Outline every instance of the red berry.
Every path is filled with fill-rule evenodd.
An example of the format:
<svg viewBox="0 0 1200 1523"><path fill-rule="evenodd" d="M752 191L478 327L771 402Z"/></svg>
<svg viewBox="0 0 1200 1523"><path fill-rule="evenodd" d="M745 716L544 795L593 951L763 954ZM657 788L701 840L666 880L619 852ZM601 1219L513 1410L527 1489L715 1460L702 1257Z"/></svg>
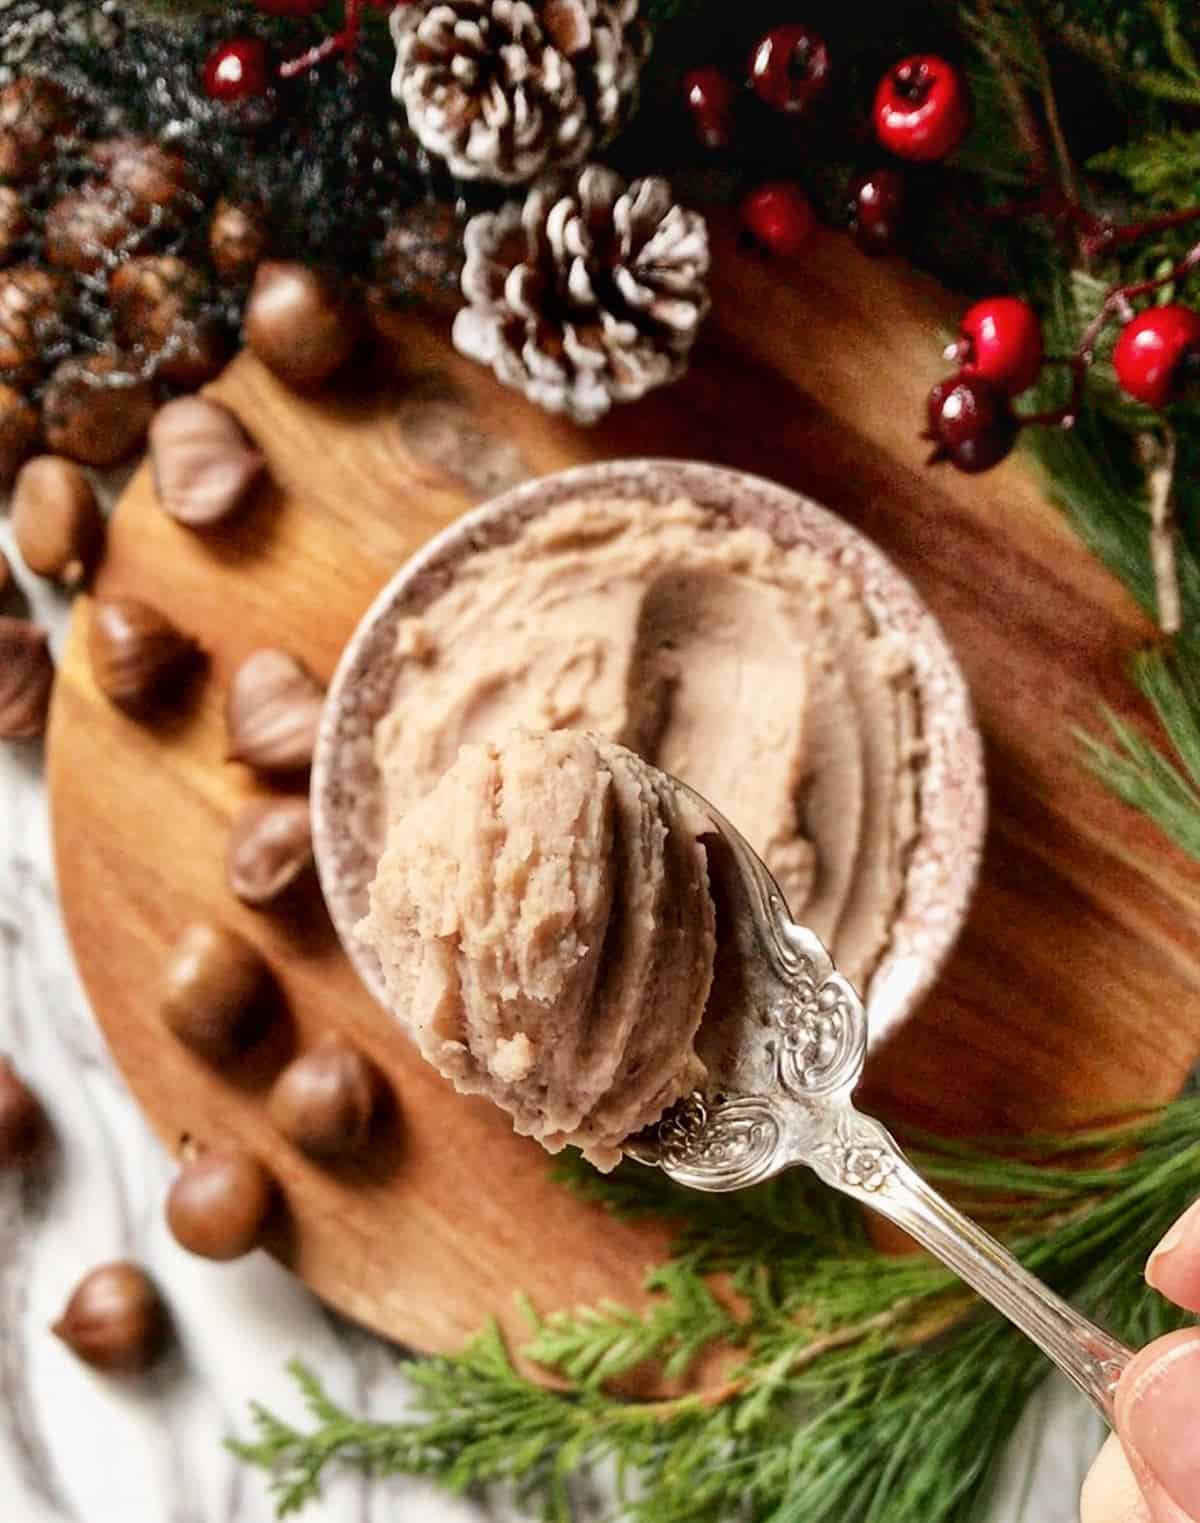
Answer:
<svg viewBox="0 0 1200 1523"><path fill-rule="evenodd" d="M1179 395L1192 357L1200 354L1200 313L1179 304L1169 304L1142 312L1125 325L1118 337L1113 354L1113 363L1120 386L1134 399L1160 409Z"/></svg>
<svg viewBox="0 0 1200 1523"><path fill-rule="evenodd" d="M684 78L685 98L692 115L697 138L704 146L715 149L728 146L733 136L736 92L730 79L718 67L710 66L691 70Z"/></svg>
<svg viewBox="0 0 1200 1523"><path fill-rule="evenodd" d="M1015 441L1018 425L1005 396L998 388L980 376L957 374L936 384L928 398L928 437L936 444L929 463L948 460L959 470L969 473L981 472L995 465L1009 453Z"/></svg>
<svg viewBox="0 0 1200 1523"><path fill-rule="evenodd" d="M905 185L903 177L897 170L878 169L858 177L851 183L848 208L851 230L860 249L870 255L882 255L893 251L899 240L904 211Z"/></svg>
<svg viewBox="0 0 1200 1523"><path fill-rule="evenodd" d="M959 72L947 61L933 55L913 55L894 66L880 81L874 102L874 125L880 143L901 158L923 162L941 160L959 145L969 125L969 107L965 86Z"/></svg>
<svg viewBox="0 0 1200 1523"><path fill-rule="evenodd" d="M749 62L749 81L756 93L767 105L780 112L799 113L804 111L827 89L830 69L829 52L823 38L803 24L786 24L770 29L756 44Z"/></svg>
<svg viewBox="0 0 1200 1523"><path fill-rule="evenodd" d="M1020 298L1000 296L979 301L966 312L960 324L960 339L947 350L947 357L959 360L964 373L983 377L1008 395L1016 395L1032 385L1040 373L1044 355L1040 320L1031 306Z"/></svg>
<svg viewBox="0 0 1200 1523"><path fill-rule="evenodd" d="M799 186L790 180L763 184L747 194L740 205L740 221L745 234L764 251L786 258L796 257L809 242L815 230L816 220L810 204Z"/></svg>
<svg viewBox="0 0 1200 1523"><path fill-rule="evenodd" d="M237 102L258 97L266 93L269 85L268 55L266 45L261 39L252 37L237 37L220 44L210 53L204 67L204 81L206 93L211 99L224 102Z"/></svg>
<svg viewBox="0 0 1200 1523"><path fill-rule="evenodd" d="M273 16L301 18L311 16L324 8L326 0L255 0L258 9Z"/></svg>

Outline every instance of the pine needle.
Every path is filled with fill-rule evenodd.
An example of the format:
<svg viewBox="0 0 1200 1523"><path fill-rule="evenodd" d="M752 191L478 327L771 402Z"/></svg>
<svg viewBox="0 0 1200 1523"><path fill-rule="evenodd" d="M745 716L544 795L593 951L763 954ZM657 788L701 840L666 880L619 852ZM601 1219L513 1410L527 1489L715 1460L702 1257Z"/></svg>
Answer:
<svg viewBox="0 0 1200 1523"><path fill-rule="evenodd" d="M1172 652L1160 648L1141 653L1134 662L1134 681L1155 710L1175 749L1179 763L1174 763L1140 733L1110 710L1103 711L1115 744L1108 744L1087 734L1081 736L1088 765L1115 793L1156 822L1185 852L1200 861L1200 658L1194 648L1185 645Z"/></svg>

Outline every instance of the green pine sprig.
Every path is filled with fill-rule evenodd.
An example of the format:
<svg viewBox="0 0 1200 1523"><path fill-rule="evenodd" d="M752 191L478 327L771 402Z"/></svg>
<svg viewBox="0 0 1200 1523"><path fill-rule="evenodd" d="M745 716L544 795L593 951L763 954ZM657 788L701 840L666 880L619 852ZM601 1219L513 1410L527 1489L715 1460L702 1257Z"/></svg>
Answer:
<svg viewBox="0 0 1200 1523"><path fill-rule="evenodd" d="M270 1471L280 1515L296 1512L317 1497L331 1468L430 1477L459 1492L505 1483L546 1519L571 1523L580 1476L616 1476L612 1517L642 1523L725 1523L733 1516L793 1523L966 1523L979 1518L996 1458L1046 1368L1036 1349L1002 1319L981 1307L945 1269L922 1257L888 1257L873 1249L856 1215L800 1172L738 1197L703 1197L665 1186L654 1175L627 1165L609 1181L586 1175L588 1193L624 1216L666 1203L681 1226L677 1248L651 1279L652 1305L643 1314L608 1305L558 1313L537 1323L524 1353L567 1387L548 1390L520 1373L494 1327L458 1356L413 1365L414 1410L399 1422L358 1419L331 1401L311 1371L293 1365L309 1421L297 1426L256 1406L253 1437L230 1445L242 1459ZM1152 1245L1200 1189L1200 1101L1190 1098L1152 1116L1061 1139L1033 1140L1021 1161L988 1149L928 1141L916 1157L929 1176L963 1195L977 1214L1010 1213L1009 1239L1025 1264L1120 1335L1137 1344L1187 1320L1146 1287L1139 1270ZM680 1376L700 1352L729 1348L733 1364L720 1387L649 1402L625 1401L606 1381L653 1360ZM710 1279L730 1258L730 1240L745 1248L729 1297ZM750 1222L763 1224L756 1253L745 1247Z"/></svg>
<svg viewBox="0 0 1200 1523"><path fill-rule="evenodd" d="M1173 652L1162 649L1141 652L1134 662L1134 679L1170 737L1179 763L1173 762L1157 746L1110 709L1103 710L1114 742L1109 744L1089 734L1080 736L1090 768L1122 799L1149 817L1188 854L1200 861L1200 657L1194 649L1183 644Z"/></svg>

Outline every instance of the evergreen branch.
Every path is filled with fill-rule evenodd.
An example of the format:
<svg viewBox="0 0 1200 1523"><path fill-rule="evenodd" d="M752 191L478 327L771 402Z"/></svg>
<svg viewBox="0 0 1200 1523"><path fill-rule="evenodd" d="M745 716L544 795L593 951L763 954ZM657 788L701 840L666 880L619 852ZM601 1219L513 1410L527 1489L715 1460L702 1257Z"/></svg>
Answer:
<svg viewBox="0 0 1200 1523"><path fill-rule="evenodd" d="M1147 816L1183 850L1200 861L1200 796L1189 790L1184 780L1157 748L1133 731L1110 710L1102 711L1118 743L1112 747L1085 733L1080 734L1087 765L1118 797Z"/></svg>
<svg viewBox="0 0 1200 1523"><path fill-rule="evenodd" d="M575 1313L557 1312L542 1320L532 1341L523 1349L527 1357L580 1385L599 1386L654 1360L660 1363L668 1380L684 1377L700 1353L721 1340L731 1345L743 1341L748 1326L717 1298L695 1263L686 1258L663 1265L648 1278L648 1287L662 1297L646 1316L608 1300Z"/></svg>
<svg viewBox="0 0 1200 1523"><path fill-rule="evenodd" d="M973 0L972 4L964 8L964 21L979 53L989 66L993 78L1006 104L1016 137L1028 159L1033 179L1045 183L1049 177L1049 163L1043 136L1026 92L1026 86L1038 73L1036 64L1031 65L1027 49L1027 35L1009 15L1001 16L998 9L1001 0Z"/></svg>
<svg viewBox="0 0 1200 1523"><path fill-rule="evenodd" d="M1116 51L1107 37L1084 24L1066 21L1057 31L1061 41L1074 51L1094 64L1115 80L1153 99L1171 104L1200 105L1200 80L1180 76L1161 69L1128 64Z"/></svg>
<svg viewBox="0 0 1200 1523"><path fill-rule="evenodd" d="M1140 197L1151 204L1175 207L1189 207L1195 204L1200 172L1200 131L1174 126L1158 133L1151 133L1113 147L1092 157L1088 162L1088 169L1096 173L1111 173L1122 177Z"/></svg>
<svg viewBox="0 0 1200 1523"><path fill-rule="evenodd" d="M1172 0L1148 0L1149 9L1159 23L1168 57L1181 74L1200 83L1200 64L1192 47L1185 35Z"/></svg>
<svg viewBox="0 0 1200 1523"><path fill-rule="evenodd" d="M1174 764L1154 745L1111 711L1103 711L1116 743L1110 746L1090 735L1081 735L1088 765L1118 796L1153 820L1188 854L1200 861L1200 660L1193 646L1183 645L1173 653L1159 649L1141 653L1134 662L1134 680L1155 711L1175 748L1181 765Z"/></svg>
<svg viewBox="0 0 1200 1523"><path fill-rule="evenodd" d="M1137 685L1151 703L1177 751L1194 788L1200 793L1200 653L1194 644L1181 643L1172 651L1161 649L1146 651L1134 659L1134 674Z"/></svg>
<svg viewBox="0 0 1200 1523"><path fill-rule="evenodd" d="M422 1474L460 1491L505 1482L549 1519L572 1520L571 1477L614 1467L619 1479L613 1516L639 1523L726 1523L731 1516L811 1523L968 1523L978 1518L992 1463L1045 1369L1038 1351L1001 1318L982 1310L946 1270L922 1257L885 1258L858 1233L847 1237L821 1203L827 1192L797 1171L795 1200L811 1196L807 1219L832 1224L815 1242L797 1236L782 1259L775 1244L740 1267L736 1285L749 1310L734 1316L701 1280L695 1254L676 1255L654 1283L660 1300L642 1316L611 1306L557 1314L540 1325L531 1346L570 1389L546 1390L519 1375L494 1327L458 1356L414 1365L415 1414L399 1422L358 1420L327 1399L312 1374L293 1366L314 1422L302 1430L257 1407L254 1438L230 1445L244 1460L270 1470L281 1515L311 1502L333 1463L375 1475ZM1200 1100L1182 1100L1147 1119L1124 1121L1068 1138L1035 1139L1025 1161L931 1139L921 1165L998 1206L1029 1184L1038 1198L1017 1210L1014 1249L1030 1268L1127 1339L1141 1342L1185 1320L1146 1287L1139 1271L1147 1251L1200 1187ZM718 1390L644 1403L623 1400L601 1385L606 1362L625 1370L636 1354L704 1347L723 1327L742 1351L741 1365ZM624 1212L633 1198L621 1170L598 1191ZM754 1208L769 1218L779 1203L759 1200Z"/></svg>

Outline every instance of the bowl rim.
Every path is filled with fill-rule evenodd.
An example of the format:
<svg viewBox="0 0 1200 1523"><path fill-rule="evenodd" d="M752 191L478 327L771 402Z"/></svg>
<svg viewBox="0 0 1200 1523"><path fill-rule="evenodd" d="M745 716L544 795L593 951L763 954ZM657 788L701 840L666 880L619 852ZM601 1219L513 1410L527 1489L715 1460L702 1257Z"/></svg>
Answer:
<svg viewBox="0 0 1200 1523"><path fill-rule="evenodd" d="M317 735L310 783L315 861L322 891L341 945L368 991L387 1009L381 977L373 956L352 934L359 915L337 873L335 843L346 824L334 806L347 694L360 679L359 669L382 621L397 614L416 582L439 566L451 567L483 548L477 531L511 521L518 526L574 497L616 495L661 496L664 486L711 509L748 493L772 514L827 543L811 550L835 562L852 557L861 596L883 628L894 626L897 609L920 635L912 650L923 740L928 750L919 764L918 830L906 868L903 895L890 942L863 993L869 1016L869 1046L876 1049L902 1026L937 979L962 929L977 880L988 816L983 747L964 674L939 622L907 575L867 535L807 495L753 472L696 460L636 457L578 465L527 480L464 512L423 544L397 568L367 607L344 648L328 688ZM952 764L953 778L941 776Z"/></svg>

